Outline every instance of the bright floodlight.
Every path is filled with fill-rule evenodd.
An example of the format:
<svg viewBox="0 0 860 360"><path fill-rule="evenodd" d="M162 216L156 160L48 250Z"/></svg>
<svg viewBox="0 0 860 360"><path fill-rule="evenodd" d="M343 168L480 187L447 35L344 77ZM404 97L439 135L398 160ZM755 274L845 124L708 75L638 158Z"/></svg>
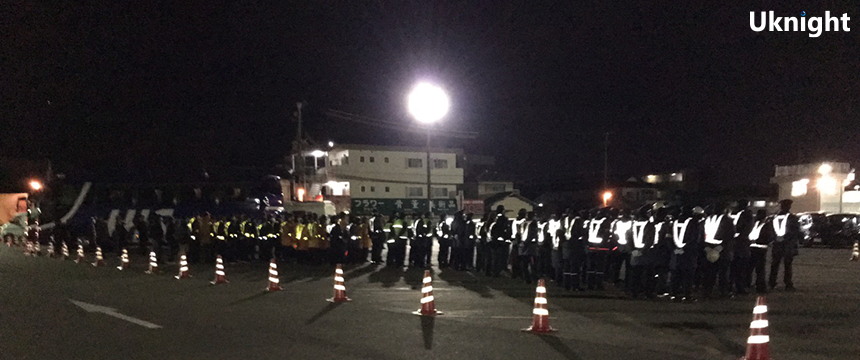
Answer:
<svg viewBox="0 0 860 360"><path fill-rule="evenodd" d="M29 182L29 185L33 191L38 191L42 189L42 185L39 181L35 180L33 180Z"/></svg>
<svg viewBox="0 0 860 360"><path fill-rule="evenodd" d="M426 83L418 83L412 90L408 97L408 109L411 115L418 121L424 123L432 123L437 121L443 117L447 112L449 108L449 101L448 97L442 89L436 86Z"/></svg>
<svg viewBox="0 0 860 360"><path fill-rule="evenodd" d="M832 172L832 167L830 164L824 163L819 167L818 172L823 175L824 175L828 174Z"/></svg>
<svg viewBox="0 0 860 360"><path fill-rule="evenodd" d="M315 157L323 157L325 154L325 152L321 150L316 150L312 151L311 155Z"/></svg>
<svg viewBox="0 0 860 360"><path fill-rule="evenodd" d="M334 146L335 145L333 141L329 141L328 144L328 145L330 148Z"/></svg>

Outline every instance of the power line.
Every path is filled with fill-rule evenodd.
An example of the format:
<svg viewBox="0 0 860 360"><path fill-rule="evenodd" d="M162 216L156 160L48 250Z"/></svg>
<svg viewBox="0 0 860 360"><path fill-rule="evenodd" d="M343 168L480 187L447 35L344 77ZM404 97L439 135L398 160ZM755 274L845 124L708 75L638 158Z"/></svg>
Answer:
<svg viewBox="0 0 860 360"><path fill-rule="evenodd" d="M328 117L352 122L364 125L373 126L426 135L428 128L382 119L372 118L334 109L327 109L323 114ZM476 132L442 129L433 129L433 136L437 136L453 138L468 139L474 139L480 135Z"/></svg>

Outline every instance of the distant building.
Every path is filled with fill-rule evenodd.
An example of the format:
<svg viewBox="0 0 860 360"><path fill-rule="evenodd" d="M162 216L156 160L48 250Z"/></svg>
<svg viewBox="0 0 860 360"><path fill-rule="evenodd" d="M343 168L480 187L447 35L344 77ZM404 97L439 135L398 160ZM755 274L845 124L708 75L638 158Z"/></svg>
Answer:
<svg viewBox="0 0 860 360"><path fill-rule="evenodd" d="M517 192L505 192L499 193L482 200L484 201L484 212L493 212L499 205L504 206L506 217L515 218L520 209L524 209L528 212L534 211L538 208L539 204L532 201L522 196Z"/></svg>
<svg viewBox="0 0 860 360"><path fill-rule="evenodd" d="M771 178L771 183L777 184L779 188L779 199L789 199L793 200L792 212L826 212L831 213L854 212L860 211L860 197L853 189L845 192L845 186L850 185L854 179L855 174L849 163L829 162L784 166L775 166L775 176Z"/></svg>
<svg viewBox="0 0 860 360"><path fill-rule="evenodd" d="M428 211L426 149L419 147L403 147L339 144L325 151L318 150L305 153L307 164L313 164L313 175L301 180L303 184L295 190L303 193L303 200L308 201L322 199L331 200L337 205L339 211L347 210L360 214L366 214L376 210L385 213L400 211L411 213ZM462 155L462 149L434 149L430 150L431 188L432 208L435 213L452 213L460 208L458 189L463 183L463 170L458 163L458 157Z"/></svg>

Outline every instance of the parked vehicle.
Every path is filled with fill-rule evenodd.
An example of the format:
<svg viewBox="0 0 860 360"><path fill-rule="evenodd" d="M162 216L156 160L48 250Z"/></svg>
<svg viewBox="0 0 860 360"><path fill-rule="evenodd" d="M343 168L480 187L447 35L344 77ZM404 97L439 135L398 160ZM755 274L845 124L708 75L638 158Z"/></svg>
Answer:
<svg viewBox="0 0 860 360"><path fill-rule="evenodd" d="M856 214L832 214L826 216L826 220L818 233L821 240L821 244L833 248L844 247L848 247L852 246L854 242L860 240L860 215Z"/></svg>
<svg viewBox="0 0 860 360"><path fill-rule="evenodd" d="M820 235L821 229L825 226L827 214L825 213L798 213L800 224L804 237L801 241L801 245L805 247L810 247L816 244L820 244L822 240Z"/></svg>

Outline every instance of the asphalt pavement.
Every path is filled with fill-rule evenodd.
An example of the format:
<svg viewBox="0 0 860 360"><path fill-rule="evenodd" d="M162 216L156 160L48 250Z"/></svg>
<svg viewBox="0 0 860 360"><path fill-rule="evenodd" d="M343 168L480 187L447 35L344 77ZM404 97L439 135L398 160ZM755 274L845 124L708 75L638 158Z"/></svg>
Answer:
<svg viewBox="0 0 860 360"><path fill-rule="evenodd" d="M433 284L436 307L445 314L431 319L411 314L420 307L423 269L396 270L369 264L345 267L346 292L353 302L332 304L334 267L279 264L282 292L264 293L268 275L266 262L226 265L228 284L211 285L215 266L207 264L191 265L192 278L176 280L177 265L162 265L160 274L146 275L146 258L132 255L132 269L118 271L119 258L108 254L105 268L44 257L24 257L21 248L0 247L0 359L437 359L737 359L744 354L755 296L684 304L658 300L629 300L617 289L568 293L548 283L549 323L559 331L544 336L519 331L530 324L536 286L507 278L489 278L478 274L433 268ZM774 291L767 295L771 353L776 360L860 359L860 262L848 262L850 250L803 249L795 261L796 292Z"/></svg>

